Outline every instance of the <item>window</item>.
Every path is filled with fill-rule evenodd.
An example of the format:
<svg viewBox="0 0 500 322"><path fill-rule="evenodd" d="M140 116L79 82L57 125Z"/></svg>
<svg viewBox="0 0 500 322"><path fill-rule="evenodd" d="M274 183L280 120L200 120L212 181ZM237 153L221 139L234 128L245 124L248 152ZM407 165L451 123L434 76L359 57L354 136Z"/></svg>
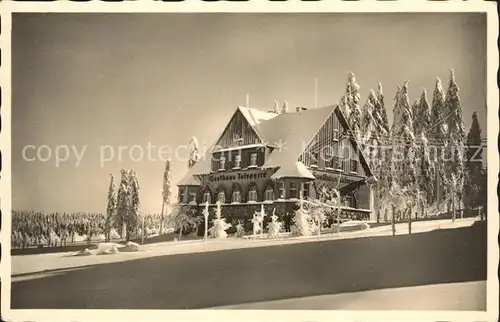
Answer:
<svg viewBox="0 0 500 322"><path fill-rule="evenodd" d="M334 169L335 164L334 163L335 156L334 155L332 151L327 151L325 155L325 168L330 169Z"/></svg>
<svg viewBox="0 0 500 322"><path fill-rule="evenodd" d="M339 131L337 129L333 129L333 141L338 141L339 137Z"/></svg>
<svg viewBox="0 0 500 322"><path fill-rule="evenodd" d="M221 156L219 164L219 170L225 170L225 161L226 161L224 156Z"/></svg>
<svg viewBox="0 0 500 322"><path fill-rule="evenodd" d="M358 161L356 160L351 159L350 162L351 172L353 172L357 173L358 171Z"/></svg>
<svg viewBox="0 0 500 322"><path fill-rule="evenodd" d="M266 189L265 194L265 199L266 201L270 201L274 200L274 191L273 187L270 186Z"/></svg>
<svg viewBox="0 0 500 322"><path fill-rule="evenodd" d="M257 193L255 185L251 186L248 192L247 201L250 202L257 202Z"/></svg>
<svg viewBox="0 0 500 322"><path fill-rule="evenodd" d="M280 199L284 199L285 197L285 187L284 182L280 182L279 193L279 197Z"/></svg>
<svg viewBox="0 0 500 322"><path fill-rule="evenodd" d="M225 193L222 189L221 192L220 190L217 196L217 200L221 202L221 203L225 203Z"/></svg>
<svg viewBox="0 0 500 322"><path fill-rule="evenodd" d="M236 190L235 188L232 194L232 198L231 198L232 203L240 203L241 201L241 193L239 189L240 188L236 188Z"/></svg>
<svg viewBox="0 0 500 322"><path fill-rule="evenodd" d="M252 153L250 159L250 166L252 167L256 167L257 165L257 153Z"/></svg>
<svg viewBox="0 0 500 322"><path fill-rule="evenodd" d="M241 155L239 154L238 153L235 157L235 161L234 168L240 168L241 166Z"/></svg>
<svg viewBox="0 0 500 322"><path fill-rule="evenodd" d="M203 196L203 203L207 203L207 201L210 205L211 201L211 195L209 191L206 191Z"/></svg>
<svg viewBox="0 0 500 322"><path fill-rule="evenodd" d="M311 167L318 167L319 161L318 162L319 158L319 153L317 152L312 152L311 157Z"/></svg>
<svg viewBox="0 0 500 322"><path fill-rule="evenodd" d="M302 190L302 196L303 198L307 198L309 197L310 189L310 183L303 183Z"/></svg>
<svg viewBox="0 0 500 322"><path fill-rule="evenodd" d="M196 203L196 192L190 192L189 195L189 203Z"/></svg>
<svg viewBox="0 0 500 322"><path fill-rule="evenodd" d="M299 197L298 194L297 183L295 183L291 182L290 185L290 189L289 187L290 193L290 199L297 199Z"/></svg>
<svg viewBox="0 0 500 322"><path fill-rule="evenodd" d="M184 203L185 201L185 188L180 188L179 195L179 201L180 203Z"/></svg>

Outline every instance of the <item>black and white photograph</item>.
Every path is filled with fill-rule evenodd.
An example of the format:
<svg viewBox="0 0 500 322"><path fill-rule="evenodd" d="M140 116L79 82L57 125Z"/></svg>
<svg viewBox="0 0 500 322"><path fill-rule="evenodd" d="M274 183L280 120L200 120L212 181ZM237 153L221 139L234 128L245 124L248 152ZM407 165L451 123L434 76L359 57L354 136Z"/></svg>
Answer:
<svg viewBox="0 0 500 322"><path fill-rule="evenodd" d="M494 5L453 12L146 12L12 12L10 19L10 65L9 120L8 146L2 182L10 188L8 205L2 192L3 231L2 254L9 257L9 289L2 274L2 292L8 289L10 310L81 310L240 310L293 311L325 311L483 312L484 320L498 316L498 306L492 307L489 292L498 288L497 270L498 251L496 243L498 223L496 188L498 167L498 103L498 87L490 82L499 62L487 54L497 47L489 22L498 20Z"/></svg>

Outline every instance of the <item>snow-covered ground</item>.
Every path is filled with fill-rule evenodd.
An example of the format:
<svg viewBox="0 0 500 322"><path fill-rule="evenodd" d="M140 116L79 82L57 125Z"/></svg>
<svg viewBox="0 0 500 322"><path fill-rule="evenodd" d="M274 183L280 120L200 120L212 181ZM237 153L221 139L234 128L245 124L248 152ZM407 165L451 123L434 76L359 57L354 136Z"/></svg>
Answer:
<svg viewBox="0 0 500 322"><path fill-rule="evenodd" d="M202 240L171 242L165 242L140 246L139 251L133 252L122 252L101 256L95 255L95 249L92 255L86 256L74 256L77 252L67 253L59 253L12 256L12 269L13 281L24 279L30 279L44 276L47 270L66 269L73 269L84 266L124 261L141 258L179 254L225 250L299 243L324 241L329 240L393 235L391 226L387 225L356 231L322 234L321 236L289 237L275 240L265 239L242 239L232 238L217 240L210 240L206 242ZM412 234L421 233L439 229L447 229L467 227L472 225L477 218L458 219L453 223L449 220L420 221L412 223ZM408 234L408 223L396 224L396 235ZM28 274L30 276L15 276Z"/></svg>
<svg viewBox="0 0 500 322"><path fill-rule="evenodd" d="M277 310L292 310L296 309L319 310L445 310L484 311L486 300L486 281L476 281L472 282L440 284L395 288L347 293L333 294L295 298L281 300L249 303L227 306L215 307L215 309L233 309L254 310L258 309Z"/></svg>

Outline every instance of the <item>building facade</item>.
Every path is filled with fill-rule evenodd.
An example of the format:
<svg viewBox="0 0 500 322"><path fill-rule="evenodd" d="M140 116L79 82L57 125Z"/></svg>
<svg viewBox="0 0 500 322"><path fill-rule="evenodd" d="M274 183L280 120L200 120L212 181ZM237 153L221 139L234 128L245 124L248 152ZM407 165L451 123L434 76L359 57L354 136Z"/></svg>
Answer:
<svg viewBox="0 0 500 322"><path fill-rule="evenodd" d="M341 215L342 219L375 220L373 212L374 195L372 186L376 181L361 150L359 144L355 139L344 115L338 106L328 106L309 110L299 109L295 112L279 114L238 106L231 119L217 141L178 183L179 204L191 205L201 211L207 202L212 208L219 199L222 204L223 216L234 222L238 220L248 221L263 204L268 215L274 210L278 216L293 213L300 198L318 198L324 188L338 188L342 198Z"/></svg>

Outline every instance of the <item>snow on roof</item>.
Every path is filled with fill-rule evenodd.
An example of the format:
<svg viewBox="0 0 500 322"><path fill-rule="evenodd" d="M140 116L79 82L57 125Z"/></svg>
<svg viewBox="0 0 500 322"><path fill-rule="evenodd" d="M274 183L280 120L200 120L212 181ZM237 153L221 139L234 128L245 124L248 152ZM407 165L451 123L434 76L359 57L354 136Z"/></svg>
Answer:
<svg viewBox="0 0 500 322"><path fill-rule="evenodd" d="M302 162L298 161L297 162L284 164L284 165L280 167L278 171L271 176L272 179L278 179L288 177L302 178L311 179L315 179L314 175L312 174Z"/></svg>
<svg viewBox="0 0 500 322"><path fill-rule="evenodd" d="M274 147L274 149L267 159L263 167L266 168L281 168L271 177L276 178L288 176L299 177L314 179L314 177L304 164L298 161L302 153L332 113L336 111L341 114L340 121L348 127L345 117L336 104L324 107L278 114L271 112L266 112L256 109L239 106L237 108L247 120L266 146ZM211 157L215 144L207 150L207 152L188 172L178 185L186 185L193 184L196 180L196 185L201 185L195 175L201 175L211 173ZM363 155L360 150L361 156L361 162L367 173L370 177L371 172Z"/></svg>
<svg viewBox="0 0 500 322"><path fill-rule="evenodd" d="M191 170L193 169L191 168L185 175L177 184L179 186L200 186L201 184L201 183L195 176Z"/></svg>
<svg viewBox="0 0 500 322"><path fill-rule="evenodd" d="M261 128L264 138L269 146L275 147L275 149L269 156L263 167L280 167L297 161L304 150L334 110L334 106L328 106L326 107L307 110L291 113L280 114L279 116L261 124Z"/></svg>

